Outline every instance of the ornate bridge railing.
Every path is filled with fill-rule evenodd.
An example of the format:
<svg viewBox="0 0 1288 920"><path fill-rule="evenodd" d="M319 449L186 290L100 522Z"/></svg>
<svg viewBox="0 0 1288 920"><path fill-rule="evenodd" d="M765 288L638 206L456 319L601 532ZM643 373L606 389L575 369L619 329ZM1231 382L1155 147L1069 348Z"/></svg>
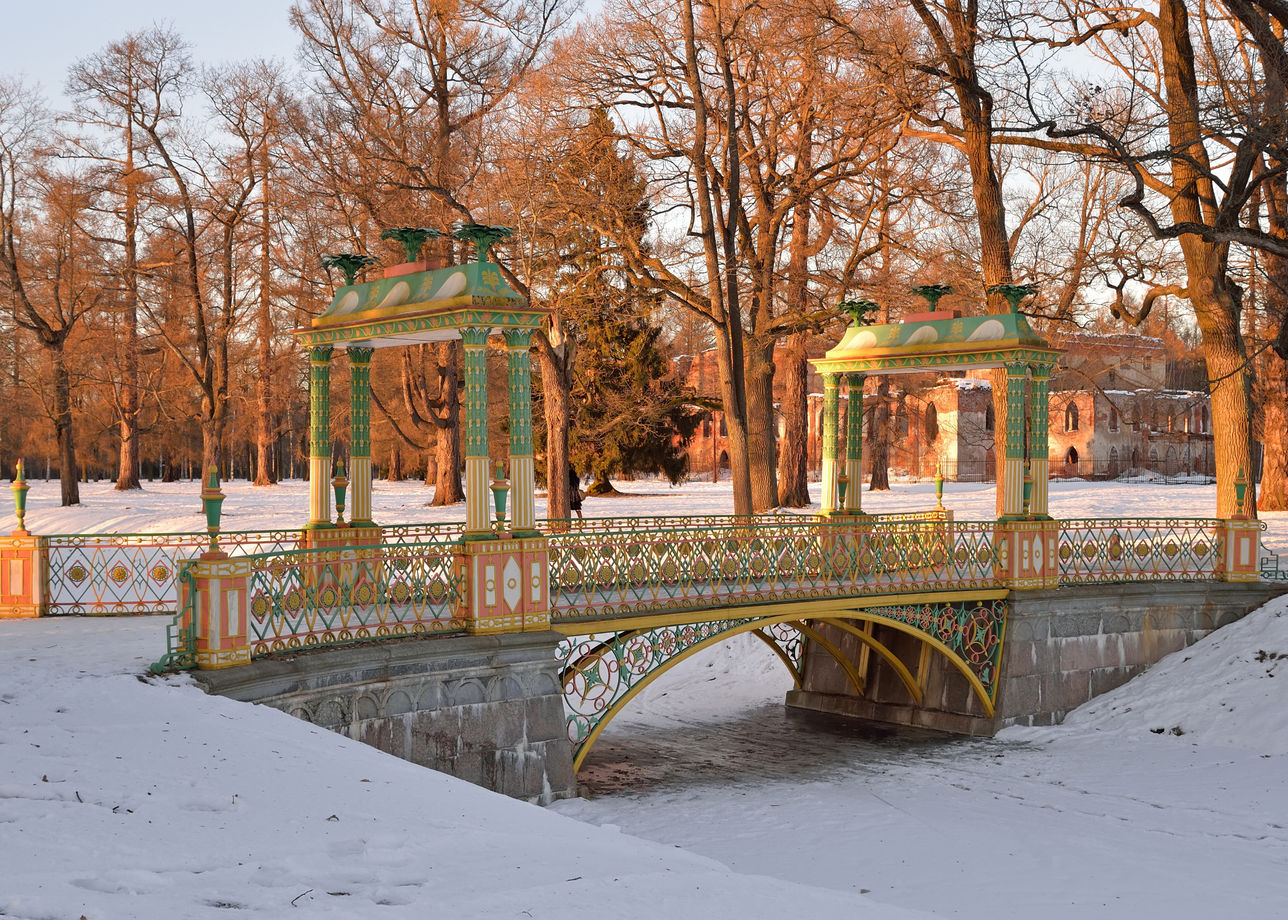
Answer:
<svg viewBox="0 0 1288 920"><path fill-rule="evenodd" d="M618 532L636 530L664 530L745 526L747 522L746 516L726 515L679 515L647 516L643 515L595 518L548 519L543 526L551 533L576 532ZM898 512L869 515L867 519L874 522L908 522L942 520L951 520L951 512L946 509L932 509L923 511ZM816 523L818 519L814 513L801 513L779 510L755 515L753 520L758 526L767 522L789 524Z"/></svg>
<svg viewBox="0 0 1288 920"><path fill-rule="evenodd" d="M1220 577L1222 521L1215 519L1161 519L1083 519L1061 520L1058 555L1061 584L1137 581L1213 580Z"/></svg>
<svg viewBox="0 0 1288 920"><path fill-rule="evenodd" d="M1277 582L1288 582L1288 560L1274 553L1267 551L1263 546L1259 559L1259 573L1262 580Z"/></svg>
<svg viewBox="0 0 1288 920"><path fill-rule="evenodd" d="M992 522L870 521L833 523L803 518L795 522L778 517L705 526L554 534L549 538L551 619L564 623L618 616L856 595L992 588L1004 585Z"/></svg>
<svg viewBox="0 0 1288 920"><path fill-rule="evenodd" d="M249 610L247 633L252 658L287 650L373 639L456 632L465 628L457 614L462 582L453 565L453 545L450 541L396 543L367 548L307 550L249 556L235 561L247 567Z"/></svg>
<svg viewBox="0 0 1288 920"><path fill-rule="evenodd" d="M458 616L463 580L454 563L455 541L442 540L332 549L307 549L235 556L202 562L200 576L194 559L181 564L178 580L181 587L178 613L167 631L168 651L152 670L191 666L203 659L221 663L219 646L201 646L194 625L213 618L232 624L231 633L245 638L236 645L248 648L250 659L290 650L406 636L452 634L464 631L465 623ZM208 606L218 594L231 611L212 611ZM218 643L220 630L206 630Z"/></svg>
<svg viewBox="0 0 1288 920"><path fill-rule="evenodd" d="M41 537L48 559L45 589L49 615L84 615L175 612L177 592L176 576L185 560L208 548L209 536L204 532L168 533L61 534ZM221 549L233 556L288 552L298 548L300 529L256 531L225 531L220 534ZM459 537L463 523L395 525L381 528L385 544L399 545Z"/></svg>

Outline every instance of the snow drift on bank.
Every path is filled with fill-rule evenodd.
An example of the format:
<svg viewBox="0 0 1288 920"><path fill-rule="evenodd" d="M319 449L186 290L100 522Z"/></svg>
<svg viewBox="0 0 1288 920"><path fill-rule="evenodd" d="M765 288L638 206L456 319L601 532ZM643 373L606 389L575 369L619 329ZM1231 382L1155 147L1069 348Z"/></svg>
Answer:
<svg viewBox="0 0 1288 920"><path fill-rule="evenodd" d="M1083 705L1067 717L1063 727L1055 729L1008 729L1002 738L1029 738L1089 731L1141 735L1149 732L1165 738L1185 737L1187 741L1228 745L1263 754L1288 754L1288 596L1275 600L1233 624L1216 631L1190 647L1169 656L1132 681Z"/></svg>

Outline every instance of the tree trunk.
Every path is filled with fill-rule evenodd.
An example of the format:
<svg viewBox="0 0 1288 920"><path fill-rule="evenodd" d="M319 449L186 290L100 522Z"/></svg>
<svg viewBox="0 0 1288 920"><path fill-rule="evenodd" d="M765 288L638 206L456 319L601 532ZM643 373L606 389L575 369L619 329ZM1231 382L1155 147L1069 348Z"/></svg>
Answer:
<svg viewBox="0 0 1288 920"><path fill-rule="evenodd" d="M570 466L569 449L569 434L571 423L571 345L563 335L562 326L558 319L553 318L549 336L536 336L546 429L547 519L565 519L571 516L571 498L568 471Z"/></svg>
<svg viewBox="0 0 1288 920"><path fill-rule="evenodd" d="M778 506L778 490L776 478L776 454L777 428L774 410L773 387L774 367L773 356L774 340L769 339L767 344L758 343L748 350L746 378L750 485L753 512L763 512Z"/></svg>
<svg viewBox="0 0 1288 920"><path fill-rule="evenodd" d="M1204 352L1210 384L1217 486L1217 517L1232 518L1237 508L1235 481L1240 470L1251 480L1254 472L1250 414L1250 376L1247 369L1246 353L1237 327L1222 329L1211 322L1211 316L1204 323L1203 314L1195 303L1203 332ZM1244 512L1254 517L1257 505L1255 487L1248 489ZM1190 274L1190 284L1194 285L1195 277Z"/></svg>
<svg viewBox="0 0 1288 920"><path fill-rule="evenodd" d="M719 370L723 412L725 423L733 488L734 514L748 515L754 512L751 490L749 461L749 449L745 405L746 388L740 346L736 355L731 354L736 339L740 339L740 329L734 329L732 334L724 325L715 328L717 364Z"/></svg>
<svg viewBox="0 0 1288 920"><path fill-rule="evenodd" d="M276 466L275 443L271 398L272 354L271 280L272 276L271 249L271 222L269 182L269 145L265 142L261 155L260 264L258 319L257 326L256 435L257 464L254 486L267 486L276 484L279 476Z"/></svg>
<svg viewBox="0 0 1288 920"><path fill-rule="evenodd" d="M730 58L721 38L723 10L718 6L711 8L715 16L714 31L727 95L724 170L714 163L707 148L708 116L695 38L695 22L692 0L682 0L686 79L693 97L694 137L690 159L693 165L709 302L711 307L733 485L734 514L748 515L754 512L748 458L746 390L737 255L741 195L737 143L737 108ZM712 193L712 178L723 182L723 198L727 205L718 226L713 204L722 196Z"/></svg>
<svg viewBox="0 0 1288 920"><path fill-rule="evenodd" d="M1237 508L1235 480L1240 470L1249 477L1254 472L1251 429L1251 383L1240 325L1240 293L1228 276L1228 246L1208 242L1192 233L1178 238L1187 269L1187 292L1203 337L1203 348L1210 383L1217 482L1217 517L1230 518ZM1214 200L1210 165L1199 128L1198 89L1187 12L1183 0L1160 0L1158 30L1161 46L1170 144L1175 153L1171 161L1173 193L1169 203L1173 219L1178 223L1207 222L1206 210ZM1256 516L1255 488L1249 490L1244 512Z"/></svg>
<svg viewBox="0 0 1288 920"><path fill-rule="evenodd" d="M867 453L871 458L871 471L869 491L885 491L890 489L888 471L890 438L889 433L889 376L879 374L869 430L869 445Z"/></svg>
<svg viewBox="0 0 1288 920"><path fill-rule="evenodd" d="M131 301L123 310L124 332L124 349L120 400L118 402L120 447L117 479L115 489L121 491L139 489L140 448L138 427L139 403L139 352L136 292L130 292Z"/></svg>
<svg viewBox="0 0 1288 920"><path fill-rule="evenodd" d="M438 450L438 443L442 433L438 431L435 438L435 445L433 449L424 452L423 456L425 465L425 470L423 478L424 486L429 487L436 488L439 465L437 458Z"/></svg>
<svg viewBox="0 0 1288 920"><path fill-rule="evenodd" d="M50 349L52 354L54 375L54 422L60 471L61 503L63 507L80 504L77 464L71 408L71 384L62 341Z"/></svg>
<svg viewBox="0 0 1288 920"><path fill-rule="evenodd" d="M784 384L781 411L784 421L784 432L779 451L778 480L778 504L783 507L807 507L810 502L808 491L808 394L807 333L799 332L791 335L787 341L784 365L781 369Z"/></svg>
<svg viewBox="0 0 1288 920"><path fill-rule="evenodd" d="M994 160L992 114L992 99L979 84L977 66L974 56L977 24L970 15L962 16L960 7L951 8L952 26L958 42L958 58L952 64L957 79L953 81L962 125L962 140L971 175L972 193L980 236L980 262L985 288L1013 281L1012 255L1006 225L1005 205ZM1000 464L1006 453L1006 427L1002 420L1007 419L1005 369L996 369L990 372L995 417L994 450ZM998 517L1003 514L1004 493L999 476L995 493L995 510ZM1002 308L1003 299L993 294L989 299L995 312Z"/></svg>
<svg viewBox="0 0 1288 920"><path fill-rule="evenodd" d="M1288 429L1288 362L1271 350L1267 350L1262 383L1262 395L1260 419L1262 429L1263 461L1260 487L1257 493L1257 505L1260 510L1288 511L1288 438L1284 437Z"/></svg>
<svg viewBox="0 0 1288 920"><path fill-rule="evenodd" d="M201 430L202 440L202 459L197 479L204 482L212 468L218 470L220 459L220 428L214 415L212 403L210 397L203 397L202 406Z"/></svg>
<svg viewBox="0 0 1288 920"><path fill-rule="evenodd" d="M124 232L124 284L126 299L122 316L124 326L121 388L118 402L120 445L118 472L115 490L124 491L142 488L139 481L140 449L138 434L138 418L140 406L139 389L138 288L137 245L138 190L134 170L132 123L127 120L126 141Z"/></svg>
<svg viewBox="0 0 1288 920"><path fill-rule="evenodd" d="M972 188L981 240L981 266L985 288L1013 281L1010 245L1006 231L1005 208L992 155L991 122L985 123L983 114L963 103L964 135L972 177ZM1004 420L1008 417L1006 374L1005 368L996 368L989 372L996 423L993 430L994 452L1000 471L1007 449L1007 427ZM1002 476L995 477L995 515L1002 517L1005 498ZM996 294L989 298L996 309L1000 299ZM968 110L974 112L974 118L965 117Z"/></svg>
<svg viewBox="0 0 1288 920"><path fill-rule="evenodd" d="M1288 351L1280 335L1288 320L1288 259L1271 253L1263 253L1267 278L1263 306L1267 315L1268 337L1275 346L1265 350L1260 375L1260 418L1263 452L1262 473L1257 498L1259 510L1288 511L1288 407ZM1288 239L1288 179L1281 175L1267 184L1268 229L1279 239ZM1283 84L1277 79L1269 79L1267 96L1273 101L1269 107L1282 118L1286 105Z"/></svg>
<svg viewBox="0 0 1288 920"><path fill-rule="evenodd" d="M399 482L403 480L404 476L401 445L395 440L390 447L389 461L387 470L386 481L391 482Z"/></svg>
<svg viewBox="0 0 1288 920"><path fill-rule="evenodd" d="M461 470L463 465L460 426L460 407L458 386L460 347L456 340L436 343L436 356L440 371L441 390L440 394L442 426L438 428L435 458L437 468L433 501L434 506L448 505L463 502L465 498L461 477Z"/></svg>

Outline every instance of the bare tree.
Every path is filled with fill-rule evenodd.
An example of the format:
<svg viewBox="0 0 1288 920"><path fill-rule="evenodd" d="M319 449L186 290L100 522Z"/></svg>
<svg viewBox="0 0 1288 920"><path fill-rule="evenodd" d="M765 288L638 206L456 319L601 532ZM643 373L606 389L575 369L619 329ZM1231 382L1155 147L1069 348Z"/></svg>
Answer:
<svg viewBox="0 0 1288 920"><path fill-rule="evenodd" d="M90 195L76 174L60 174L49 169L49 117L35 91L16 80L0 80L0 280L15 304L17 324L33 333L48 355L53 367L53 404L51 413L55 429L63 506L79 504L78 471L72 417L72 388L66 346L70 335L101 294L91 242L79 229Z"/></svg>

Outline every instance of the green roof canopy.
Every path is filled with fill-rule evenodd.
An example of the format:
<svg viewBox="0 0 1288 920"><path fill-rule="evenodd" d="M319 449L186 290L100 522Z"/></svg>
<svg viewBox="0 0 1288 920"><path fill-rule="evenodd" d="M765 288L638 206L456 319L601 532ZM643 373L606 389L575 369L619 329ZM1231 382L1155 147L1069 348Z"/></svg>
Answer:
<svg viewBox="0 0 1288 920"><path fill-rule="evenodd" d="M296 331L296 339L305 347L320 345L360 345L371 347L405 345L458 338L460 328L475 327L537 329L547 310L535 309L506 283L495 263L477 262L340 287L329 307L307 329Z"/></svg>
<svg viewBox="0 0 1288 920"><path fill-rule="evenodd" d="M896 324L864 326L851 324L838 344L812 363L822 373L862 373L895 374L934 371L960 371L994 367L1017 362L1054 366L1060 352L1035 333L1025 317L1015 312L974 317L956 317L943 311Z"/></svg>

